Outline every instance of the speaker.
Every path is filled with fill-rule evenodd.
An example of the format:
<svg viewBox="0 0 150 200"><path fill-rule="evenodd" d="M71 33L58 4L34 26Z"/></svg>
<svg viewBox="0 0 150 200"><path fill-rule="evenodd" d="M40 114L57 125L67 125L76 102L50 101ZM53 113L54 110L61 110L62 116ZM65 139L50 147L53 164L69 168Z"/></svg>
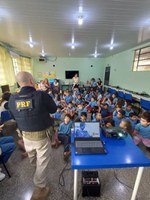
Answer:
<svg viewBox="0 0 150 200"><path fill-rule="evenodd" d="M9 92L10 92L10 90L9 85L4 85L2 86L1 87L2 93Z"/></svg>
<svg viewBox="0 0 150 200"><path fill-rule="evenodd" d="M101 185L100 180L98 175L98 171L82 171L82 181L81 179L82 185L82 196L84 197L86 196L91 197L89 196L95 197L99 197L100 195Z"/></svg>
<svg viewBox="0 0 150 200"><path fill-rule="evenodd" d="M42 56L39 57L39 62L45 62L46 63L47 62L47 58Z"/></svg>

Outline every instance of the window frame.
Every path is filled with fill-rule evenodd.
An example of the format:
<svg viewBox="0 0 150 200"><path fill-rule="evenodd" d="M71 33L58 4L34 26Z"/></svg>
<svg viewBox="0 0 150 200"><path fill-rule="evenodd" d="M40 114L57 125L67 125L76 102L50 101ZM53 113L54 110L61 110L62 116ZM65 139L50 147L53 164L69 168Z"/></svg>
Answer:
<svg viewBox="0 0 150 200"><path fill-rule="evenodd" d="M150 45L148 46L147 46L140 48L134 50L134 56L132 70L134 72L141 72L150 71L150 50L148 51L143 53L141 53L143 49L149 48L150 49L150 46ZM145 54L149 54L149 57L145 59L140 59L140 56L143 57L141 56ZM143 60L148 61L149 61L149 64L146 64L142 65L140 64L139 66L139 62L141 61L145 61ZM147 69L141 70L140 69L140 68L145 67L147 66ZM135 62L137 62L136 66L135 67Z"/></svg>

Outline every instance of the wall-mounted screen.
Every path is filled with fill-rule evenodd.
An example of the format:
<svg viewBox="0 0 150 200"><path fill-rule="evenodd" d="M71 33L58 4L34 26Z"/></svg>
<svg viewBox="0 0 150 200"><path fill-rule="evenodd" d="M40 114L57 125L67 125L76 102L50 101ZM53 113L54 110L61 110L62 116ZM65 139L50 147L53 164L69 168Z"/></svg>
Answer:
<svg viewBox="0 0 150 200"><path fill-rule="evenodd" d="M78 78L79 76L79 71L74 71L76 70L72 71L65 71L65 79L72 79L76 73L77 75L78 73Z"/></svg>

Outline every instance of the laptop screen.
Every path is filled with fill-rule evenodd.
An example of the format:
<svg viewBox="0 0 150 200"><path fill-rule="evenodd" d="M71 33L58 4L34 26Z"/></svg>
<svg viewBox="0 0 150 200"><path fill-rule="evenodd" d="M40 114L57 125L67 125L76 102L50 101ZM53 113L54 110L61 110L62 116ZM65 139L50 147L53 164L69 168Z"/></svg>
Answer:
<svg viewBox="0 0 150 200"><path fill-rule="evenodd" d="M75 133L74 137L76 138L83 137L100 137L100 126L98 122L84 122L86 123L80 122L75 122L75 126L74 135Z"/></svg>

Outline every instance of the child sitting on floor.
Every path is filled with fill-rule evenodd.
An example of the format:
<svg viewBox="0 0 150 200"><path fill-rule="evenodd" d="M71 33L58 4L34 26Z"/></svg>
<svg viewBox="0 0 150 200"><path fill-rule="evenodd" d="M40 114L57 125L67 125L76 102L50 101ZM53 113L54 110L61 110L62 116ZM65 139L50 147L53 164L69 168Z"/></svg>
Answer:
<svg viewBox="0 0 150 200"><path fill-rule="evenodd" d="M150 150L150 112L147 111L145 112L141 115L140 123L138 123L135 127L133 134L133 138L136 145L138 145L141 141L149 152Z"/></svg>
<svg viewBox="0 0 150 200"><path fill-rule="evenodd" d="M137 113L132 112L134 113L130 113L128 119L127 117L128 122L129 120L132 125L132 127L133 131L135 127L138 122L138 118L136 114Z"/></svg>
<svg viewBox="0 0 150 200"><path fill-rule="evenodd" d="M124 110L120 110L117 112L117 116L115 117L113 117L113 119L116 127L117 126L118 127L123 119L125 118L125 111Z"/></svg>
<svg viewBox="0 0 150 200"><path fill-rule="evenodd" d="M60 125L58 129L58 134L56 138L55 139L56 146L57 145L62 143L64 146L64 160L66 160L70 154L70 137L72 124L71 117L69 114L66 114L64 118L64 122L60 124Z"/></svg>
<svg viewBox="0 0 150 200"><path fill-rule="evenodd" d="M121 128L132 136L133 130L131 122L126 119L123 119L120 124L120 126Z"/></svg>

